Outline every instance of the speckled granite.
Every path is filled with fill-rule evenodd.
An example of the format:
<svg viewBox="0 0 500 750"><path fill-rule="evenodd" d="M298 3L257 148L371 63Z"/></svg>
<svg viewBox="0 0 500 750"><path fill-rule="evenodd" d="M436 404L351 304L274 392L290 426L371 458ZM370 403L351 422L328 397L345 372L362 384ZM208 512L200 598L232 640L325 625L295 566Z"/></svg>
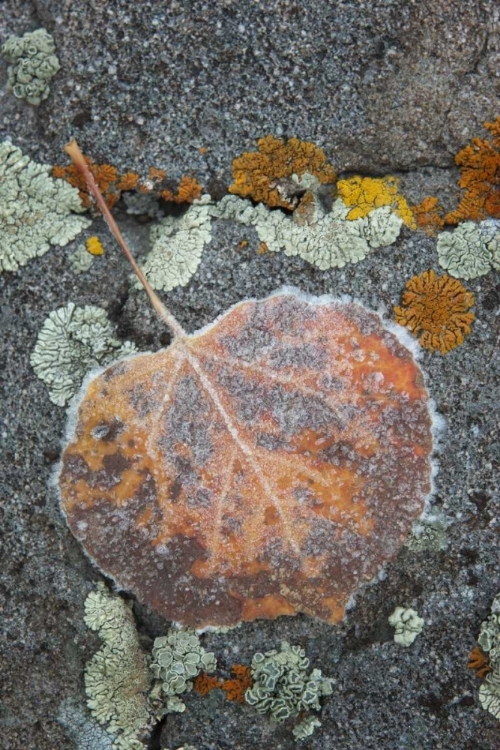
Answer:
<svg viewBox="0 0 500 750"><path fill-rule="evenodd" d="M474 135L483 135L482 122L499 114L499 8L494 0L439 0L433 3L395 1L315 3L307 10L299 3L173 2L82 2L7 0L0 10L0 40L44 25L54 35L62 69L52 81L50 97L36 110L5 91L6 65L1 61L0 130L33 157L53 163L62 160L61 147L72 134L94 158L125 168L164 167L174 178L191 171L213 189L230 184L232 158L267 133L295 135L322 145L337 168L373 174L400 173L403 192L415 202L426 194L439 194L448 208L455 200L457 180L452 155ZM447 423L433 503L449 520L447 551L418 553L404 549L388 567L385 579L362 591L342 626L333 627L302 617L245 625L229 634L204 636L204 646L216 652L221 666L249 662L255 650L277 647L282 639L303 645L312 664L338 680L334 695L323 702L322 727L302 746L319 750L497 750L500 726L477 702L478 680L464 664L500 583L498 474L500 466L499 392L500 274L494 272L465 285L476 294L476 322L466 343L447 356L425 353L422 361L432 395ZM168 344L169 336L148 307L143 293L130 289L129 272L99 219L87 234L99 234L108 250L87 273L75 276L68 261L79 241L33 261L18 273L0 276L2 417L0 614L1 742L6 750L74 750L79 733L67 731L58 719L66 705L83 706L83 666L99 645L82 621L84 597L98 576L65 526L48 481L59 456L66 412L53 405L29 365L29 356L47 313L69 302L104 306L117 324L120 337L152 350ZM198 271L188 286L164 296L188 331L201 326L235 302L249 296L263 296L286 283L313 293L349 293L374 309L395 304L408 277L438 264L434 239L405 230L395 246L372 252L363 263L323 273L297 258L257 253L259 242L253 230L219 220ZM188 742L202 750L290 750L294 745L289 727L277 727L249 708L226 702L217 690L205 698L190 694L185 715L171 716L153 737L149 748L176 748ZM387 619L395 606L405 604L426 618L424 631L407 651L395 645ZM134 605L145 644L167 626L138 604ZM147 226L119 215L137 252L147 248ZM75 707L75 725L83 720Z"/></svg>

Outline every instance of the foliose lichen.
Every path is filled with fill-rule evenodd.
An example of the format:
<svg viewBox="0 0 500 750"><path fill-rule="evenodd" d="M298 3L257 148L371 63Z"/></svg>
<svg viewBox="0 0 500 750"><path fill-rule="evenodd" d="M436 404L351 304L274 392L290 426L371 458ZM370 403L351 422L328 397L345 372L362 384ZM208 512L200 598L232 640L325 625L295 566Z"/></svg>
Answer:
<svg viewBox="0 0 500 750"><path fill-rule="evenodd" d="M161 690L165 697L166 713L181 712L185 710L185 705L178 696L193 689L193 681L202 671L210 673L215 671L217 664L215 656L212 652L207 652L201 645L199 637L194 630L184 628L179 630L171 629L166 635L155 639L153 647L153 661L151 665L151 670L155 679L161 681Z"/></svg>
<svg viewBox="0 0 500 750"><path fill-rule="evenodd" d="M56 405L65 406L79 388L85 376L92 368L109 364L136 351L134 344L127 341L123 343L116 338L114 328L103 309L96 306L77 307L74 303L70 303L50 313L39 333L35 347L31 355L30 362L36 374L49 387L49 398Z"/></svg>
<svg viewBox="0 0 500 750"><path fill-rule="evenodd" d="M314 733L315 729L321 726L321 722L317 717L313 716L308 716L304 720L294 727L292 731L295 740L299 741L305 739L310 736Z"/></svg>
<svg viewBox="0 0 500 750"><path fill-rule="evenodd" d="M97 632L104 644L86 665L84 678L87 703L93 717L114 737L113 750L126 750L143 749L152 727L158 718L150 703L148 696L151 685L151 677L146 658L141 648L131 610L119 596L113 596L103 583L99 583L96 591L90 593L85 602L85 622L88 628Z"/></svg>
<svg viewBox="0 0 500 750"><path fill-rule="evenodd" d="M333 693L333 680L323 676L321 670L315 668L308 675L309 660L300 646L292 646L284 640L279 651L273 650L263 653L255 653L251 666L254 685L246 691L245 698L246 702L262 714L269 713L274 721L281 723L304 712L321 709L320 700L323 696L327 696Z"/></svg>
<svg viewBox="0 0 500 750"><path fill-rule="evenodd" d="M30 259L44 255L52 245L64 246L76 237L78 233L90 224L89 219L76 215L84 210L76 191L66 183L52 179L49 175L51 167L32 161L10 142L6 141L0 144L0 271L16 271L20 266L24 266Z"/></svg>
<svg viewBox="0 0 500 750"><path fill-rule="evenodd" d="M48 97L50 90L49 82L60 69L60 64L55 52L55 44L52 36L45 29L41 28L20 37L11 36L7 39L2 48L2 55L9 64L7 86L13 93L15 97L27 100L30 104L37 106Z"/></svg>
<svg viewBox="0 0 500 750"><path fill-rule="evenodd" d="M462 223L452 232L443 232L439 234L437 242L438 263L453 276L467 279L471 279L488 273L492 267L500 271L500 220L490 219L479 223L468 221Z"/></svg>
<svg viewBox="0 0 500 750"><path fill-rule="evenodd" d="M391 176L380 178L356 176L351 178L338 181L337 186L338 194L350 209L346 217L349 221L367 217L375 208L388 207L401 218L404 223L412 229L416 229L416 223L413 213L404 197L399 191L399 180Z"/></svg>
<svg viewBox="0 0 500 750"><path fill-rule="evenodd" d="M84 273L89 270L95 261L95 257L91 254L88 251L85 244L80 244L69 258L69 264L72 271L76 274Z"/></svg>
<svg viewBox="0 0 500 750"><path fill-rule="evenodd" d="M402 305L394 307L394 318L397 323L406 327L418 338L421 345L431 351L439 351L445 355L464 342L466 335L470 334L475 315L469 309L476 303L473 293L469 292L458 280L446 275L440 277L431 269L408 280L402 295Z"/></svg>
<svg viewBox="0 0 500 750"><path fill-rule="evenodd" d="M478 643L483 652L489 657L489 671L479 689L479 700L484 709L487 710L498 719L500 719L500 594L495 597L492 604L490 616L482 623L478 639Z"/></svg>
<svg viewBox="0 0 500 750"><path fill-rule="evenodd" d="M390 624L395 628L394 639L395 642L405 647L409 647L415 640L418 635L422 632L424 624L424 619L420 617L414 609L401 607L397 606L388 619Z"/></svg>
<svg viewBox="0 0 500 750"><path fill-rule="evenodd" d="M433 551L431 552L443 551L447 548L448 544L446 531L448 524L444 516L437 515L418 524L414 527L406 542L406 547L413 552L420 553L426 551Z"/></svg>
<svg viewBox="0 0 500 750"><path fill-rule="evenodd" d="M153 226L150 235L152 249L141 266L153 288L157 290L169 291L178 286L186 285L198 268L205 245L211 240L211 225L209 208L210 196L206 195L195 201L181 218L169 216ZM136 288L141 288L139 282L134 281Z"/></svg>
<svg viewBox="0 0 500 750"><path fill-rule="evenodd" d="M257 141L258 151L244 153L233 160L232 168L234 181L228 191L244 198L249 197L270 207L295 208L303 191L301 181L304 174L308 173L315 176L316 180L322 184L334 183L336 179L335 169L329 164L324 151L313 143L302 141L294 137L284 140L269 135Z"/></svg>
<svg viewBox="0 0 500 750"><path fill-rule="evenodd" d="M272 253L283 250L287 256L299 256L323 270L334 267L342 267L351 262L356 263L365 258L372 248L390 245L396 240L403 222L388 206L372 210L366 217L351 221L346 219L349 209L340 199L336 200L330 210L326 210L319 198L311 190L312 200L303 211L300 206L292 215L279 211L271 211L261 203L254 207L247 201L231 196L226 197L212 209L212 215L225 219L231 219L255 228L260 239Z"/></svg>

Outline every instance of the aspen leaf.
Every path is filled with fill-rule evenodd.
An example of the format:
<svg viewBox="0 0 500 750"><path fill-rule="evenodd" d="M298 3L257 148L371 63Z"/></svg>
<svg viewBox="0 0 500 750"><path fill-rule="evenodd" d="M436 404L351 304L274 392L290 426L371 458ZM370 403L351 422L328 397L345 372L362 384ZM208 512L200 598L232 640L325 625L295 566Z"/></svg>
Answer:
<svg viewBox="0 0 500 750"><path fill-rule="evenodd" d="M260 301L243 301L205 329L157 353L137 355L110 367L89 383L80 406L75 434L65 451L60 479L62 506L72 530L102 571L168 618L193 626L233 624L241 620L304 612L332 622L341 619L346 602L360 584L372 578L403 542L430 489L431 419L422 375L410 352L382 324L379 316L353 303L309 298L285 292Z"/></svg>
<svg viewBox="0 0 500 750"><path fill-rule="evenodd" d="M62 509L75 536L103 572L167 618L189 626L231 625L240 621L306 613L332 623L341 620L348 599L363 583L373 578L402 545L414 520L420 515L431 486L432 420L423 376L411 352L378 315L351 301L306 297L294 290L284 290L262 300L244 300L198 333L187 335L148 288L155 308L175 332L170 348L156 353L134 355L104 370L86 384L62 459L59 480ZM106 214L117 239L123 241Z"/></svg>

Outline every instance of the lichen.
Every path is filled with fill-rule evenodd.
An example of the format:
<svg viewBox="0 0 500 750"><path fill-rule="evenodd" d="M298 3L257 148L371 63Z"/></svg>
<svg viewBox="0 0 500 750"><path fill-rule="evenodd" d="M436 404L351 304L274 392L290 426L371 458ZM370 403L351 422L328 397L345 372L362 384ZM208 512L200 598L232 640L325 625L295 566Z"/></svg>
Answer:
<svg viewBox="0 0 500 750"><path fill-rule="evenodd" d="M171 629L167 635L155 639L153 647L153 661L151 665L151 669L155 679L161 681L161 689L166 698L166 713L185 711L185 706L178 696L193 689L193 680L203 671L209 673L213 672L217 665L215 655L202 647L198 636L194 630L184 628L179 630Z"/></svg>
<svg viewBox="0 0 500 750"><path fill-rule="evenodd" d="M150 236L152 248L141 266L153 288L158 290L169 291L178 286L186 285L198 268L205 245L211 240L211 224L208 204L211 198L207 195L195 201L181 218L169 216L151 228ZM135 282L136 288L140 288L139 282Z"/></svg>
<svg viewBox="0 0 500 750"><path fill-rule="evenodd" d="M114 737L113 748L117 750L131 750L144 747L143 741L147 739L156 718L147 698L152 682L145 655L141 648L131 610L121 598L110 593L104 584L99 583L96 591L90 593L85 602L85 622L88 628L97 632L104 644L86 665L84 678L87 703L93 717Z"/></svg>
<svg viewBox="0 0 500 750"><path fill-rule="evenodd" d="M475 646L471 651L468 658L467 667L474 670L478 678L482 679L492 671L489 658L482 650L479 646Z"/></svg>
<svg viewBox="0 0 500 750"><path fill-rule="evenodd" d="M243 665L237 664L232 666L231 671L233 678L225 680L218 677L201 672L194 680L193 684L195 692L201 695L206 695L214 689L220 689L225 693L227 700L241 703L245 702L245 691L253 685L252 673L250 667Z"/></svg>
<svg viewBox="0 0 500 750"><path fill-rule="evenodd" d="M212 214L221 218L235 220L247 226L254 226L260 239L272 253L283 250L287 256L299 256L323 270L361 261L367 256L371 249L392 244L396 240L403 222L388 206L373 210L366 218L350 221L345 218L349 210L340 199L335 201L330 211L325 209L320 199L314 196L313 209L305 215L299 209L292 216L280 211L271 211L261 204L255 207L247 201L229 195L212 209Z"/></svg>
<svg viewBox="0 0 500 750"><path fill-rule="evenodd" d="M452 232L443 232L438 235L437 243L438 263L453 276L466 279L472 279L488 273L492 266L498 270L500 266L500 222L496 220L486 220L479 223L468 221L461 224Z"/></svg>
<svg viewBox="0 0 500 750"><path fill-rule="evenodd" d="M177 188L166 188L160 192L160 197L167 201L170 201L178 204L183 203L192 203L201 197L203 189L202 185L193 177L184 175L180 180Z"/></svg>
<svg viewBox="0 0 500 750"><path fill-rule="evenodd" d="M50 313L43 325L30 359L31 364L37 376L49 387L49 399L58 406L65 406L79 388L86 374L94 367L106 365L135 351L135 346L130 342L123 343L116 339L113 327L104 310L96 306L77 307L74 303L70 303Z"/></svg>
<svg viewBox="0 0 500 750"><path fill-rule="evenodd" d="M103 196L108 208L112 208L120 198L122 190L131 188L126 186L135 182L137 185L138 175L129 172L122 176L115 167L109 164L100 164L92 163L89 157L85 156L85 160ZM93 204L93 200L88 191L86 183L83 176L73 163L66 166L61 166L57 165L53 167L52 172L53 177L64 180L74 187L78 189L83 206L89 209Z"/></svg>
<svg viewBox="0 0 500 750"><path fill-rule="evenodd" d="M274 721L281 723L302 713L312 710L319 711L321 707L320 702L321 697L330 695L333 691L333 680L323 676L321 670L315 668L308 675L309 660L300 646L292 646L284 640L279 651L275 650L255 654L252 661L252 676L255 684L245 692L245 701L262 714L269 713Z"/></svg>
<svg viewBox="0 0 500 750"><path fill-rule="evenodd" d="M104 254L104 249L101 242L97 236L92 236L86 240L86 249L88 253L94 256L99 256Z"/></svg>
<svg viewBox="0 0 500 750"><path fill-rule="evenodd" d="M11 36L7 39L2 48L2 55L9 64L7 86L17 98L25 99L30 104L37 106L48 97L50 90L49 82L60 69L60 64L55 52L55 44L52 36L45 29L41 28L20 37Z"/></svg>
<svg viewBox="0 0 500 750"><path fill-rule="evenodd" d="M493 123L484 122L485 128L491 132L491 140L475 138L455 156L455 162L460 170L459 187L466 191L457 208L445 217L446 222L452 224L470 220L477 221L489 218L500 218L500 116Z"/></svg>
<svg viewBox="0 0 500 750"><path fill-rule="evenodd" d="M407 327L418 338L421 345L431 351L438 351L445 354L464 342L465 336L470 333L472 323L475 317L469 310L475 304L474 295L466 290L459 281L446 275L438 277L432 269L411 278L406 284L402 297L402 305L394 307L394 317L397 323Z"/></svg>
<svg viewBox="0 0 500 750"><path fill-rule="evenodd" d="M76 235L91 223L86 218L75 215L84 211L77 192L68 185L55 180L49 176L51 167L32 161L10 142L6 141L0 144L0 271L16 271L20 266L24 266L30 259L44 255L52 245L66 246Z"/></svg>
<svg viewBox="0 0 500 750"><path fill-rule="evenodd" d="M444 516L437 515L415 526L409 536L406 542L407 548L414 552L419 553L427 551L437 552L438 551L444 551L448 545L446 530L448 525Z"/></svg>
<svg viewBox="0 0 500 750"><path fill-rule="evenodd" d="M322 149L310 142L301 141L294 137L286 141L269 135L258 140L258 151L244 153L233 160L232 168L234 181L229 189L230 193L264 203L268 206L292 209L297 205L300 195L304 192L300 185L300 178L306 173L314 175L321 184L334 183L336 179L335 169L329 163Z"/></svg>
<svg viewBox="0 0 500 750"><path fill-rule="evenodd" d="M395 628L394 641L400 645L408 647L413 643L418 635L422 632L424 624L424 619L418 616L418 614L414 609L401 607L397 606L388 619L390 624Z"/></svg>
<svg viewBox="0 0 500 750"><path fill-rule="evenodd" d="M415 220L417 228L423 231L430 236L434 236L444 227L444 211L437 197L433 196L425 196L419 204L411 206L411 210Z"/></svg>
<svg viewBox="0 0 500 750"><path fill-rule="evenodd" d="M320 727L321 723L317 717L313 716L308 716L304 720L294 727L292 731L294 737L296 741L299 741L305 739L313 734L316 728Z"/></svg>
<svg viewBox="0 0 500 750"><path fill-rule="evenodd" d="M70 699L66 699L60 705L56 716L57 720L65 729L69 739L72 741L75 750L113 750L113 737L96 721L84 712L76 702Z"/></svg>
<svg viewBox="0 0 500 750"><path fill-rule="evenodd" d="M72 271L76 274L84 273L89 270L95 261L95 257L88 252L85 244L79 244L69 259L69 264Z"/></svg>
<svg viewBox="0 0 500 750"><path fill-rule="evenodd" d="M487 710L498 719L500 719L500 595L497 595L493 601L491 608L491 615L482 623L478 639L478 643L483 653L487 655L489 670L479 690L479 700L484 709Z"/></svg>
<svg viewBox="0 0 500 750"><path fill-rule="evenodd" d="M350 221L366 217L376 208L388 207L397 214L408 228L416 229L416 223L412 212L405 198L399 192L399 179L389 176L378 178L356 176L345 180L339 180L337 184L338 193L345 205L351 208L345 217Z"/></svg>

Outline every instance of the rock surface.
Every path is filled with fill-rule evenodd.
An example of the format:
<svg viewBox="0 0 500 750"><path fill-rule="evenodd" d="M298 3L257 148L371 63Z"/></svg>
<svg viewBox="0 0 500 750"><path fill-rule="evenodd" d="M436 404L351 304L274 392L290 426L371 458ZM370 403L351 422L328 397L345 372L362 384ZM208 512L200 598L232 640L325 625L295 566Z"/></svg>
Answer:
<svg viewBox="0 0 500 750"><path fill-rule="evenodd" d="M300 3L172 2L5 0L0 19L0 40L43 26L54 36L62 69L51 82L51 96L36 109L15 99L5 89L7 65L1 61L0 133L38 160L61 164L63 144L73 135L96 160L143 172L152 164L175 178L191 172L216 194L231 183L231 160L263 135L294 135L322 146L339 172L355 170L374 175L402 174L402 191L412 202L437 193L448 208L457 200L453 156L473 135L483 136L482 123L500 114L500 11L495 0L436 0L433 4L393 0ZM333 695L324 702L321 727L305 745L316 750L375 748L382 750L496 750L500 725L477 702L478 681L464 665L499 586L498 567L500 435L498 413L500 373L500 277L493 272L466 285L476 296L476 322L466 343L446 356L425 353L421 362L438 409L447 422L433 504L449 521L447 551L403 551L387 569L385 579L361 592L342 626L333 627L302 616L255 622L223 635L206 635L203 643L228 671L233 662L249 664L255 651L276 648L283 639L303 646L312 664L338 681ZM68 303L95 304L107 309L122 339L131 339L142 351L168 345L169 336L147 305L144 294L131 288L129 272L98 218L88 233L100 236L108 250L86 274L74 275L69 260L79 241L34 260L19 273L0 276L2 351L0 534L3 556L0 577L2 705L0 710L2 745L7 750L100 750L83 745L59 720L68 703L84 708L83 667L99 645L83 624L83 601L99 574L84 556L62 519L50 479L60 453L66 411L53 405L28 363L38 333L49 312ZM259 242L253 230L219 221L191 283L164 296L185 328L193 331L248 295L260 297L287 283L311 293L351 294L373 309L397 304L407 278L428 268L439 270L434 239L405 230L395 246L375 251L361 264L322 272L297 258L257 253ZM191 693L185 714L169 718L150 743L150 750L192 744L200 750L288 750L294 746L290 727L277 727L247 707L231 704L217 690L204 698ZM424 631L408 650L395 646L387 619L395 606L414 607L425 619ZM135 609L145 645L168 625L136 603ZM136 251L147 250L147 228L126 215L120 217Z"/></svg>

